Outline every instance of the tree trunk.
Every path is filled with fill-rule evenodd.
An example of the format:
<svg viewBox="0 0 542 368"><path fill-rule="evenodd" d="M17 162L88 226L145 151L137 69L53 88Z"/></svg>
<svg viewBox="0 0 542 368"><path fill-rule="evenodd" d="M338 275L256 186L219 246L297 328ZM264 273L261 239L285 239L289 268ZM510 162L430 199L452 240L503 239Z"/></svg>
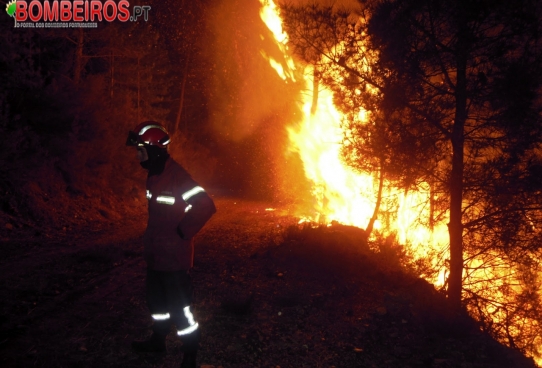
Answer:
<svg viewBox="0 0 542 368"><path fill-rule="evenodd" d="M181 92L179 106L176 118L175 127L173 133L177 132L179 129L182 113L184 103L184 99L187 79L188 79L188 68L189 64L190 54L188 54L186 58L183 79L181 87ZM185 124L185 131L187 127Z"/></svg>
<svg viewBox="0 0 542 368"><path fill-rule="evenodd" d="M460 1L460 8L458 19L458 44L456 53L457 71L457 78L455 96L456 107L451 139L452 147L452 165L450 183L450 221L448 225L450 241L450 273L449 278L448 301L452 310L459 311L461 307L462 293L462 276L464 264L463 255L463 243L462 204L464 165L464 129L467 113L467 96L466 73L468 48L467 39L467 26L462 11L467 5Z"/></svg>
<svg viewBox="0 0 542 368"><path fill-rule="evenodd" d="M111 49L110 54L111 61L110 73L110 98L113 99L114 93L114 86L115 80L114 82L115 66L115 61L114 56L113 49Z"/></svg>
<svg viewBox="0 0 542 368"><path fill-rule="evenodd" d="M456 115L452 137L452 145L453 149L452 164L450 183L450 220L448 225L450 242L450 270L448 296L450 306L455 310L459 310L461 305L462 283L463 261L463 246L462 237L463 233L462 214L463 171L463 147L464 145L462 133L465 118L461 118L458 111Z"/></svg>
<svg viewBox="0 0 542 368"><path fill-rule="evenodd" d="M429 221L429 227L431 232L435 231L434 230L435 220L435 200L434 185L430 185L430 194L429 202L430 206Z"/></svg>
<svg viewBox="0 0 542 368"><path fill-rule="evenodd" d="M140 120L140 58L138 55L137 62L137 119L138 125L141 121Z"/></svg>
<svg viewBox="0 0 542 368"><path fill-rule="evenodd" d="M313 115L316 113L318 102L319 79L316 67L316 65L314 65L313 70L313 91L312 100L311 111L311 115Z"/></svg>
<svg viewBox="0 0 542 368"><path fill-rule="evenodd" d="M82 72L85 63L84 60L84 33L82 28L79 28L77 32L77 36L75 56L74 65L73 78L73 82L76 90L78 90L80 84ZM79 138L79 134L81 130L80 123L80 109L77 109L72 124L72 131L76 139Z"/></svg>
<svg viewBox="0 0 542 368"><path fill-rule="evenodd" d="M74 81L74 85L78 88L80 82L82 71L84 64L83 57L84 37L84 33L82 28L78 28L78 34L76 46L76 50L74 70L74 75L73 79Z"/></svg>
<svg viewBox="0 0 542 368"><path fill-rule="evenodd" d="M376 202L373 214L366 228L366 235L368 239L374 227L374 223L376 222L378 216L379 210L381 204L383 188L384 178L384 172L383 165L381 165L379 173L379 185Z"/></svg>

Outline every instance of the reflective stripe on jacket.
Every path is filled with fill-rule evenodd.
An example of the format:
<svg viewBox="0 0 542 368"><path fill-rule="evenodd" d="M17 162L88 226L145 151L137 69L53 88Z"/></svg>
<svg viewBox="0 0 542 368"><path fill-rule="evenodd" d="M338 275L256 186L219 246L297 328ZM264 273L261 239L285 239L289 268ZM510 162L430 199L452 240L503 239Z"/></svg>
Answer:
<svg viewBox="0 0 542 368"><path fill-rule="evenodd" d="M168 271L189 270L193 265L193 258L194 252L193 237L204 225L216 211L213 201L210 197L198 183L194 181L184 168L170 157L166 163L164 170L160 175L153 175L147 179L147 194L149 215L147 228L144 237L144 255L148 268L159 271ZM178 226L184 237L180 237L177 231Z"/></svg>

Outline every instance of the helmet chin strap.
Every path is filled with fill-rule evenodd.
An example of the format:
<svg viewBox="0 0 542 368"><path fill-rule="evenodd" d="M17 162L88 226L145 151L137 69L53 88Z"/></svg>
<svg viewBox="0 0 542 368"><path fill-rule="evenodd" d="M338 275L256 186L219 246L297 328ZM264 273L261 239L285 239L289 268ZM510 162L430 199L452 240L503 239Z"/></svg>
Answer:
<svg viewBox="0 0 542 368"><path fill-rule="evenodd" d="M142 147L138 147L138 157L140 160L140 165L145 169L149 171L148 176L157 175L161 174L165 168L165 164L169 156L167 149L160 148L156 146L146 145Z"/></svg>

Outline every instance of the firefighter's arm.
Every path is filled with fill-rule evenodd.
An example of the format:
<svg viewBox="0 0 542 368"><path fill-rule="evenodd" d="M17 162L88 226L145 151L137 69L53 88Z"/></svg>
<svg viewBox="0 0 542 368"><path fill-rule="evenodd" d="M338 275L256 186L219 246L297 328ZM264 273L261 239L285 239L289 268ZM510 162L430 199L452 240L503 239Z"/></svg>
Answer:
<svg viewBox="0 0 542 368"><path fill-rule="evenodd" d="M196 235L199 231L212 216L217 211L213 201L207 193L203 191L201 191L187 200L188 205L187 210L177 227L177 231L180 237L184 239L189 239Z"/></svg>

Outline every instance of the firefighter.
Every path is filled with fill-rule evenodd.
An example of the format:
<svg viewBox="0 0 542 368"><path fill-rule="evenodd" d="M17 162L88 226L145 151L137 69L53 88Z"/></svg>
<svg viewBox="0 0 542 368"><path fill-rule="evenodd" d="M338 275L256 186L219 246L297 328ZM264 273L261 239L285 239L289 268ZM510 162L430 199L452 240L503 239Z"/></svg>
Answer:
<svg viewBox="0 0 542 368"><path fill-rule="evenodd" d="M191 309L192 287L189 271L193 267L194 247L194 237L216 211L213 201L203 188L195 182L183 167L170 157L168 150L170 139L166 129L158 122L148 121L138 125L134 130L129 132L126 145L137 147L137 156L142 167L147 170L146 193L148 201L148 224L143 238L144 248L144 258L147 264L146 291L148 307L154 322L150 339L143 341L133 341L132 346L136 352L166 352L166 337L170 331L172 324L176 326L177 334L183 343L183 355L182 368L196 367L196 357L199 346L200 334L200 327L196 321Z"/></svg>

